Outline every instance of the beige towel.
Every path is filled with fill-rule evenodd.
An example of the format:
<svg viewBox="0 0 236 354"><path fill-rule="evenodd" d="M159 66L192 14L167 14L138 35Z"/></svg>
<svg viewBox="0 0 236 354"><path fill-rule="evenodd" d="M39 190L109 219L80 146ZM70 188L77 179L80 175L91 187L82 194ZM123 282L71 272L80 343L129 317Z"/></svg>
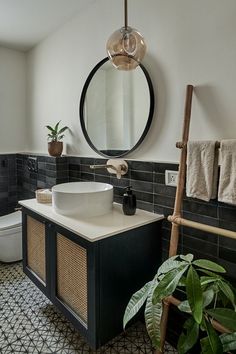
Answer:
<svg viewBox="0 0 236 354"><path fill-rule="evenodd" d="M216 141L189 141L187 147L187 163L186 194L188 197L197 198L206 201L216 198L217 192L217 186L218 164L218 150L215 146Z"/></svg>
<svg viewBox="0 0 236 354"><path fill-rule="evenodd" d="M236 140L221 140L221 159L220 176L219 183L218 200L222 202L236 205Z"/></svg>

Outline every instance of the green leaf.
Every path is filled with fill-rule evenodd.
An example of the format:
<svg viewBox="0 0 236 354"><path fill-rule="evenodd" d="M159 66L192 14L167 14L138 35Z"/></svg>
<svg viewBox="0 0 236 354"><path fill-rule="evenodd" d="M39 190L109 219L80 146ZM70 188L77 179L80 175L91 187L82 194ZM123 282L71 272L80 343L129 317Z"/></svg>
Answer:
<svg viewBox="0 0 236 354"><path fill-rule="evenodd" d="M213 300L214 298L215 293L214 292L212 289L209 289L204 292L203 293L203 308L207 307ZM186 301L182 301L178 306L179 310L183 312L190 313L191 313L191 309L188 300L184 300Z"/></svg>
<svg viewBox="0 0 236 354"><path fill-rule="evenodd" d="M210 344L209 337L205 337L200 340L201 346L201 354L223 354L223 350L222 345L217 350L217 352L213 352Z"/></svg>
<svg viewBox="0 0 236 354"><path fill-rule="evenodd" d="M205 337L200 340L201 348L201 354L214 354L211 350L209 342L209 338L207 337Z"/></svg>
<svg viewBox="0 0 236 354"><path fill-rule="evenodd" d="M186 353L194 346L198 339L199 333L199 327L198 323L196 323L192 317L188 319L187 320L184 324L183 328L186 330L186 335L184 332L180 335L177 348L179 354L184 354Z"/></svg>
<svg viewBox="0 0 236 354"><path fill-rule="evenodd" d="M54 128L55 132L58 133L58 128L61 121L60 121L58 122L57 122Z"/></svg>
<svg viewBox="0 0 236 354"><path fill-rule="evenodd" d="M180 257L181 259L186 261L190 263L191 263L194 257L192 254L188 254L186 255L180 255Z"/></svg>
<svg viewBox="0 0 236 354"><path fill-rule="evenodd" d="M223 349L222 344L217 334L211 324L206 319L205 321L205 325L207 332L208 337L203 338L201 341L202 352L205 354L221 354L223 353Z"/></svg>
<svg viewBox="0 0 236 354"><path fill-rule="evenodd" d="M180 266L182 263L179 261L174 260L179 256L174 256L168 259L164 262L162 264L159 268L157 272L157 274L158 278L161 274L165 274L171 270L176 268Z"/></svg>
<svg viewBox="0 0 236 354"><path fill-rule="evenodd" d="M153 298L153 304L155 304L159 302L159 301L172 294L175 290L178 285L178 283L180 279L186 270L187 270L189 266L190 265L185 263L180 266L180 267L173 269L167 273L159 283L155 289L154 291Z"/></svg>
<svg viewBox="0 0 236 354"><path fill-rule="evenodd" d="M215 319L221 324L230 330L235 331L236 331L236 312L233 310L225 308L214 308L216 309L212 309L206 310L209 315Z"/></svg>
<svg viewBox="0 0 236 354"><path fill-rule="evenodd" d="M162 312L162 301L159 302L155 305L153 305L152 300L154 290L157 284L158 283L154 282L150 289L147 299L145 309L145 317L146 329L154 347L160 349L161 349L161 345L160 340L161 336L160 327Z"/></svg>
<svg viewBox="0 0 236 354"><path fill-rule="evenodd" d="M54 130L51 126L47 125L46 124L46 128L53 132L54 132Z"/></svg>
<svg viewBox="0 0 236 354"><path fill-rule="evenodd" d="M218 297L222 304L222 307L228 307L229 304L229 300L228 299L222 291L219 291L218 293ZM221 306L220 304L218 307Z"/></svg>
<svg viewBox="0 0 236 354"><path fill-rule="evenodd" d="M191 310L188 300L184 300L186 301L182 301L178 306L179 310L183 312L190 313L191 313Z"/></svg>
<svg viewBox="0 0 236 354"><path fill-rule="evenodd" d="M220 339L223 346L223 351L226 352L233 350L236 350L236 332L232 333L227 333L220 335Z"/></svg>
<svg viewBox="0 0 236 354"><path fill-rule="evenodd" d="M203 308L206 308L213 300L215 295L215 291L214 293L213 288L212 290L211 288L203 292Z"/></svg>
<svg viewBox="0 0 236 354"><path fill-rule="evenodd" d="M62 128L58 131L58 135L61 134L69 128L66 126Z"/></svg>
<svg viewBox="0 0 236 354"><path fill-rule="evenodd" d="M197 270L196 268L197 272L201 272L208 275L209 277L213 277L217 278L222 279L222 276L220 275L205 269L201 268L197 268Z"/></svg>
<svg viewBox="0 0 236 354"><path fill-rule="evenodd" d="M221 273L225 273L226 271L223 267L214 262L208 260L202 259L198 259L193 262L194 265L211 271Z"/></svg>
<svg viewBox="0 0 236 354"><path fill-rule="evenodd" d="M186 277L184 276L183 275L179 281L179 282L178 286L182 287L186 287Z"/></svg>
<svg viewBox="0 0 236 354"><path fill-rule="evenodd" d="M190 265L187 275L186 289L187 297L192 313L193 316L195 320L198 324L200 324L202 320L203 299L203 298L201 286L199 277L195 269L191 266Z"/></svg>
<svg viewBox="0 0 236 354"><path fill-rule="evenodd" d="M133 318L142 306L146 300L149 292L150 286L152 285L152 281L147 283L144 286L135 293L132 296L126 308L125 313L123 319L123 328L125 328L126 324Z"/></svg>
<svg viewBox="0 0 236 354"><path fill-rule="evenodd" d="M201 286L203 286L210 283L214 283L220 279L216 277L203 276L199 278L201 279L200 280Z"/></svg>
<svg viewBox="0 0 236 354"><path fill-rule="evenodd" d="M231 288L227 283L222 280L221 279L218 283L218 285L220 289L229 300L232 304L235 310L235 299L234 294Z"/></svg>

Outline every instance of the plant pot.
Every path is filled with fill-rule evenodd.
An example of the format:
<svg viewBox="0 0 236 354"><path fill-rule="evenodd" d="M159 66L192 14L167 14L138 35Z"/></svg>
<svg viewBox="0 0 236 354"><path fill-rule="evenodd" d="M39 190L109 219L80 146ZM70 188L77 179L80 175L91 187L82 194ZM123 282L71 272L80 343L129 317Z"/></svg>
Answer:
<svg viewBox="0 0 236 354"><path fill-rule="evenodd" d="M61 156L63 148L63 142L59 141L51 141L53 142L48 142L48 152L50 156L52 156L56 157Z"/></svg>

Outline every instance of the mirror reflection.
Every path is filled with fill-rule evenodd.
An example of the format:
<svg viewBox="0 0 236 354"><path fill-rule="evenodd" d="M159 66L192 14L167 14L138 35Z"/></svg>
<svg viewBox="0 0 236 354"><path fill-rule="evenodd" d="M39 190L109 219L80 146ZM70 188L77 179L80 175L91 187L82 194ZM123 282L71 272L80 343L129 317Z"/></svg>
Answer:
<svg viewBox="0 0 236 354"><path fill-rule="evenodd" d="M145 68L142 65L131 71L123 71L115 69L106 57L96 66L90 74L86 82L82 93L80 105L80 115L82 128L85 136L89 144L94 150L107 157L114 156L123 156L138 146L141 142L149 129L153 113L154 99L151 81Z"/></svg>

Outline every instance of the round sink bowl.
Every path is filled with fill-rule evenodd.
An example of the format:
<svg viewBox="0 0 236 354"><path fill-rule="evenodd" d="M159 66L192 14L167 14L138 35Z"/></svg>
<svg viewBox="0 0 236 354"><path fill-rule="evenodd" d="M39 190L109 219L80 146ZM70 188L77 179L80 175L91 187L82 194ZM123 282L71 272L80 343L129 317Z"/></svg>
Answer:
<svg viewBox="0 0 236 354"><path fill-rule="evenodd" d="M56 185L52 187L52 204L55 211L59 214L65 215L67 216L90 217L102 215L108 213L112 210L113 196L113 186L109 184L97 182L70 182Z"/></svg>

